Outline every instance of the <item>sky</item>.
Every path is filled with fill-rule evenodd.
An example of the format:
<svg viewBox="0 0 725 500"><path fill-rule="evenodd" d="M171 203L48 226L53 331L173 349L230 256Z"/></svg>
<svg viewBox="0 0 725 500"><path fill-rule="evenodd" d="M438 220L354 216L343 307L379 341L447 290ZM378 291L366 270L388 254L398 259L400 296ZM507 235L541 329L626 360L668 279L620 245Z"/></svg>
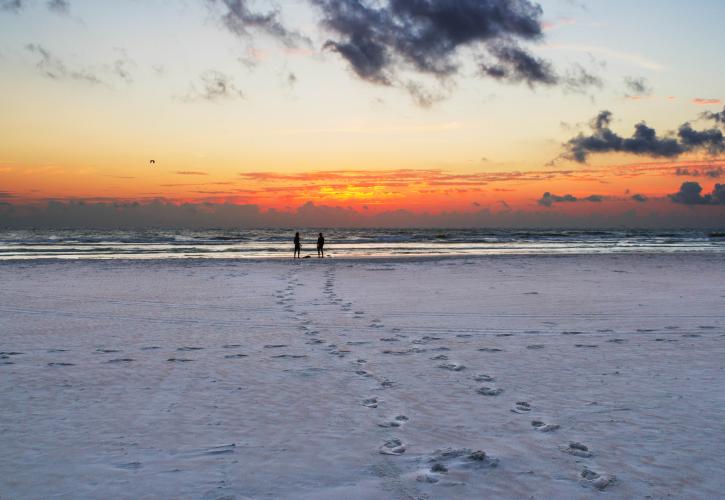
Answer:
<svg viewBox="0 0 725 500"><path fill-rule="evenodd" d="M725 67L721 64L725 35L720 28L725 10L723 1L515 0L0 0L0 226L155 224L180 224L189 213L206 214L205 221L252 225L304 223L314 225L558 225L718 227L725 226Z"/></svg>

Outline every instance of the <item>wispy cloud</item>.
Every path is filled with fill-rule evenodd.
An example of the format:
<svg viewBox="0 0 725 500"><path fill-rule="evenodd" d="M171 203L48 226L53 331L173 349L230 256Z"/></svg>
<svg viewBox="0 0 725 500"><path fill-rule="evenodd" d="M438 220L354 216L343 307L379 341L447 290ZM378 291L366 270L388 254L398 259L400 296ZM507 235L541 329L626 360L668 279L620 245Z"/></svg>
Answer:
<svg viewBox="0 0 725 500"><path fill-rule="evenodd" d="M694 98L692 101L693 104L698 105L719 105L723 104L722 100L718 99L710 98Z"/></svg>
<svg viewBox="0 0 725 500"><path fill-rule="evenodd" d="M213 101L244 98L244 94L236 85L232 77L222 72L214 70L208 70L201 74L198 81L191 84L191 91L185 96L181 98L184 101L196 101L200 100Z"/></svg>
<svg viewBox="0 0 725 500"><path fill-rule="evenodd" d="M581 52L591 54L596 54L611 59L617 60L631 64L638 67L650 70L664 70L665 66L647 57L637 53L631 53L619 51L603 47L588 45L564 44L548 44L541 47L544 49L551 50Z"/></svg>

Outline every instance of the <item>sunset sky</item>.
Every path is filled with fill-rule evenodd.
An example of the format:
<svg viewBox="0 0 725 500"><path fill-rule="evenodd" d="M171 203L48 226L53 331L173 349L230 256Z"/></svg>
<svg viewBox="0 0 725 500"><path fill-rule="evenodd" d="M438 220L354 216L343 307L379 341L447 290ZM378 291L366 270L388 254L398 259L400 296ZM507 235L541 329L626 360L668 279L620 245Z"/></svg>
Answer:
<svg viewBox="0 0 725 500"><path fill-rule="evenodd" d="M50 201L56 209L82 203L89 209L100 203L189 206L214 211L219 204L250 205L257 213L298 212L301 207L321 207L319 225L335 224L334 210L380 220L400 211L415 217L450 215L475 224L477 213L507 221L570 216L584 223L588 220L673 225L722 226L725 219L725 68L723 64L725 1L639 0L459 0L143 0L0 0L0 225L33 214L33 223L41 222Z"/></svg>

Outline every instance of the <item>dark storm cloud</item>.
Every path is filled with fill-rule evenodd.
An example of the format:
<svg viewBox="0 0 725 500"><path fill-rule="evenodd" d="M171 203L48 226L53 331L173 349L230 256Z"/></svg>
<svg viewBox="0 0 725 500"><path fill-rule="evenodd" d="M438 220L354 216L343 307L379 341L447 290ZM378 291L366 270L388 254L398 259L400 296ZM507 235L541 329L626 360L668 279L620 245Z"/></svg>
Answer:
<svg viewBox="0 0 725 500"><path fill-rule="evenodd" d="M565 152L562 157L581 163L585 163L589 154L597 153L608 153L617 152L656 157L674 158L684 153L696 151L705 151L711 154L718 154L725 151L725 139L721 130L714 128L700 131L694 130L689 123L682 124L676 133L670 133L663 137L658 135L656 130L641 122L635 125L635 131L631 137L623 137L612 131L610 127L613 113L603 110L590 124L592 134L581 133L564 144Z"/></svg>
<svg viewBox="0 0 725 500"><path fill-rule="evenodd" d="M534 56L519 47L505 43L491 48L491 52L495 58L495 62L491 64L482 63L480 67L482 74L497 80L504 80L515 83L524 82L532 86L536 84L551 85L558 83L558 77L549 62Z"/></svg>
<svg viewBox="0 0 725 500"><path fill-rule="evenodd" d="M653 93L653 89L648 82L646 78L642 77L628 77L630 76L624 78L624 84L627 92L626 96L632 98L649 96Z"/></svg>
<svg viewBox="0 0 725 500"><path fill-rule="evenodd" d="M192 85L192 91L187 95L181 99L185 101L192 101L201 100L214 101L226 99L243 98L244 96L243 92L237 88L232 78L224 73L213 70L209 70L201 74L198 82Z"/></svg>
<svg viewBox="0 0 725 500"><path fill-rule="evenodd" d="M49 9L54 12L58 14L68 14L70 10L70 4L68 0L48 0L46 4Z"/></svg>
<svg viewBox="0 0 725 500"><path fill-rule="evenodd" d="M250 30L261 31L280 40L287 45L293 46L306 41L304 37L293 31L288 30L280 20L280 9L275 9L266 13L255 12L249 5L248 0L206 0L208 5L215 9L221 9L221 21L227 29L236 35L246 37L252 36Z"/></svg>
<svg viewBox="0 0 725 500"><path fill-rule="evenodd" d="M719 124L725 125L725 108L720 112L711 112L707 111L701 114L701 118L714 121Z"/></svg>
<svg viewBox="0 0 725 500"><path fill-rule="evenodd" d="M533 55L519 44L542 39L541 7L527 0L391 0L380 2L360 0L311 0L323 13L323 25L335 36L325 43L325 48L336 52L349 63L355 74L366 81L384 85L392 85L398 81L401 70L411 70L418 74L444 78L458 74L461 65L460 54L465 49L472 49L480 56L479 69L483 76L510 82L524 82L530 85L556 85L566 79L557 75L549 62ZM587 83L592 80L583 79L579 83Z"/></svg>
<svg viewBox="0 0 725 500"><path fill-rule="evenodd" d="M673 202L686 205L725 205L725 184L716 184L711 194L702 195L703 189L699 183L695 182L684 182L677 193L668 196Z"/></svg>

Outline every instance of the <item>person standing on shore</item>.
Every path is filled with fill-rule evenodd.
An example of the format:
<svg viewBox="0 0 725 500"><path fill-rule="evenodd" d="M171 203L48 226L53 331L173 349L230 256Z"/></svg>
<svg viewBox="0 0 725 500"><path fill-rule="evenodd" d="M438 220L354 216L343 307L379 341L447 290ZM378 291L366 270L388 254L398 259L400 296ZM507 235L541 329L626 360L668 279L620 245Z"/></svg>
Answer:
<svg viewBox="0 0 725 500"><path fill-rule="evenodd" d="M300 237L299 232L296 232L294 239L294 251L293 258L301 258L300 256L301 252L301 248Z"/></svg>
<svg viewBox="0 0 725 500"><path fill-rule="evenodd" d="M324 258L324 246L325 240L322 233L319 233L319 235L317 241L317 248L318 258Z"/></svg>

